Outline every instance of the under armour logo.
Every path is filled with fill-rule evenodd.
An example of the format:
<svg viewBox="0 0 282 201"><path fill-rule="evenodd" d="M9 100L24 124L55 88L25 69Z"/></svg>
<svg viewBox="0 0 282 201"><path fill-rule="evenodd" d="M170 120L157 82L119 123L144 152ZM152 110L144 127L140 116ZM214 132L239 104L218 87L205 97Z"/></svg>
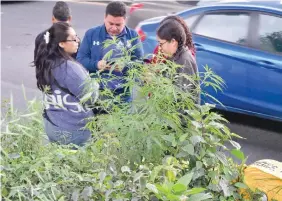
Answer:
<svg viewBox="0 0 282 201"><path fill-rule="evenodd" d="M124 43L121 41L119 41L117 45L118 49L119 47L120 49L124 47Z"/></svg>
<svg viewBox="0 0 282 201"><path fill-rule="evenodd" d="M130 41L127 41L126 47L128 48L128 49L132 47L132 45Z"/></svg>
<svg viewBox="0 0 282 201"><path fill-rule="evenodd" d="M98 41L93 41L93 45L96 46L94 45L99 45L101 43Z"/></svg>

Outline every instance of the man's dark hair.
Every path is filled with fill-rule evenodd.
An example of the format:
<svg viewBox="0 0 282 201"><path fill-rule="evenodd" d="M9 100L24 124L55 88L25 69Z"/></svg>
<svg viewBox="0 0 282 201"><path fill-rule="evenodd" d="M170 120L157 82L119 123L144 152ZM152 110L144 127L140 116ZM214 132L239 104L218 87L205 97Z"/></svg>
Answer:
<svg viewBox="0 0 282 201"><path fill-rule="evenodd" d="M123 2L119 1L115 1L111 2L107 5L106 10L106 16L109 15L111 15L115 17L126 17L126 6Z"/></svg>
<svg viewBox="0 0 282 201"><path fill-rule="evenodd" d="M70 9L67 3L62 1L58 1L55 5L53 9L53 16L59 21L66 22L69 18L71 15Z"/></svg>

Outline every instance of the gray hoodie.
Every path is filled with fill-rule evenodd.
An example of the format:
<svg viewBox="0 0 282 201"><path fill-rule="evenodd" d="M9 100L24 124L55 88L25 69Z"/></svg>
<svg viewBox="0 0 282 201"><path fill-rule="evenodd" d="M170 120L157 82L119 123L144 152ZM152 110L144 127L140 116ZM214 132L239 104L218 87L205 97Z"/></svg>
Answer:
<svg viewBox="0 0 282 201"><path fill-rule="evenodd" d="M46 113L47 119L57 126L63 129L70 130L78 130L84 127L87 123L86 118L92 117L94 115L92 109L86 106L92 104L97 100L99 92L99 85L93 79L90 84L86 84L86 80L90 79L88 72L78 63L74 61L68 60L59 66L52 69L52 73L54 77L54 80L50 87L51 87L50 94L44 93L44 105ZM85 103L82 103L82 98L86 96L87 94L89 98Z"/></svg>

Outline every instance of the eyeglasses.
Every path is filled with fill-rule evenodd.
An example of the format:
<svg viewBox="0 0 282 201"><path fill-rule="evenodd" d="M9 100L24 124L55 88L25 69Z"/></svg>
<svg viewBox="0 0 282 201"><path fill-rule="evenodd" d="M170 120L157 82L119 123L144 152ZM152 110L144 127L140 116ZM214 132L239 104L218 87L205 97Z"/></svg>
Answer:
<svg viewBox="0 0 282 201"><path fill-rule="evenodd" d="M80 38L76 36L75 39L71 39L65 41L67 42L78 42L76 43L80 42Z"/></svg>
<svg viewBox="0 0 282 201"><path fill-rule="evenodd" d="M162 43L160 41L159 43L160 48L161 47L166 43L169 41L166 41Z"/></svg>

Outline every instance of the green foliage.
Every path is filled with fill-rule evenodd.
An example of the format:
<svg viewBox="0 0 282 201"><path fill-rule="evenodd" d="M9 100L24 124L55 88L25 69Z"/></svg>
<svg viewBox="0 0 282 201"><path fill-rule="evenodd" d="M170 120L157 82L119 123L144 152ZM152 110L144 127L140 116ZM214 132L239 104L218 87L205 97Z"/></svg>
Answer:
<svg viewBox="0 0 282 201"><path fill-rule="evenodd" d="M90 120L87 126L93 133L93 139L85 146L74 150L67 146L46 143L41 117L40 104L36 101L29 102L29 106L25 114L19 114L11 107L6 117L2 120L1 147L1 184L2 197L6 200L105 200L164 200L185 200L194 201L209 200L220 201L243 200L237 190L243 186L239 181L234 183L241 177L242 171L241 166L234 163L232 159L226 156L227 149L224 145L229 142L235 146L231 152L244 162L244 154L239 150L240 146L231 139L236 136L225 125L226 120L218 114L210 110L214 107L208 104L202 105L197 104L197 97L201 92L200 88L210 86L217 90L221 89L223 81L206 66L206 73L200 73L200 78L176 73L179 66L171 62L164 64L144 64L137 61L130 61L130 50L125 56L115 62L121 69L125 67L129 68L124 88L134 91L134 99L132 103L125 103L121 101L123 95L114 96L110 90L101 91L98 105L109 113L105 115L99 115ZM176 79L182 75L196 85L188 94L182 91L180 87L174 84ZM105 82L98 72L96 80L100 82Z"/></svg>

